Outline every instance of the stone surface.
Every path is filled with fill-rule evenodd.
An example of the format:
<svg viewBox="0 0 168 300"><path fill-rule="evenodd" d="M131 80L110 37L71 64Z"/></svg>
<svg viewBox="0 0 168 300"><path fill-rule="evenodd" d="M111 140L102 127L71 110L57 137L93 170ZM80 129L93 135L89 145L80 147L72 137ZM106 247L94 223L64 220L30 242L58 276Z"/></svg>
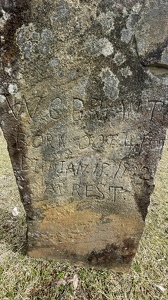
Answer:
<svg viewBox="0 0 168 300"><path fill-rule="evenodd" d="M118 270L127 270L136 252L139 240L143 231L144 222L154 185L154 178L158 162L161 156L165 137L165 129L168 123L168 50L168 26L167 17L168 5L167 1L122 1L105 0L99 1L69 0L47 1L43 0L19 1L1 0L0 12L1 46L2 51L1 60L2 81L0 101L0 114L1 126L8 144L8 148L21 197L27 214L28 226L28 254L32 256L54 258L61 260L68 259L72 261L95 267L108 267Z"/></svg>

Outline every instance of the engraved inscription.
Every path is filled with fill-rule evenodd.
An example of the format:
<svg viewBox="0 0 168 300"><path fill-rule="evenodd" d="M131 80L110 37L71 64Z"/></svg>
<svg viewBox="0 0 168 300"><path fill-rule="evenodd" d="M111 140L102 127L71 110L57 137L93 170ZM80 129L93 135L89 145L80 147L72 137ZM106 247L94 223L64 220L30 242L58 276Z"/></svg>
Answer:
<svg viewBox="0 0 168 300"><path fill-rule="evenodd" d="M103 134L105 133L99 134L85 134L80 137L76 136L75 135L74 140L78 146L79 149L82 150L86 149L89 150L96 150L100 151L105 150L110 151L110 148L114 150L114 152L116 148L119 151L119 147L121 149L120 152L124 154L124 155L133 154L138 154L142 151L142 146L145 136L143 132L136 135L130 132L129 133L125 132L120 132L122 133L112 134Z"/></svg>
<svg viewBox="0 0 168 300"><path fill-rule="evenodd" d="M49 109L50 117L54 119L56 119L60 117L64 111L65 109L62 99L61 99L57 97L57 98L54 99L51 103Z"/></svg>
<svg viewBox="0 0 168 300"><path fill-rule="evenodd" d="M79 149L85 149L89 147L90 145L90 140L89 136L85 135L81 137L78 142L79 144Z"/></svg>
<svg viewBox="0 0 168 300"><path fill-rule="evenodd" d="M73 119L74 121L78 121L82 119L83 115L84 106L83 104L83 100L79 99L76 99L76 97L73 101Z"/></svg>
<svg viewBox="0 0 168 300"><path fill-rule="evenodd" d="M109 193L111 198L113 202L117 202L116 201L120 195L120 194L123 190L123 187L113 186L109 186Z"/></svg>
<svg viewBox="0 0 168 300"><path fill-rule="evenodd" d="M56 163L52 163L49 170L50 176L59 177L63 176L61 177L73 176L75 177L87 175L88 176L93 178L91 179L110 176L110 177L114 178L117 171L118 171L119 165L113 163L109 161L109 162L96 161L94 158L95 157L91 158L86 157L85 159L77 161L76 160L70 161L60 161Z"/></svg>
<svg viewBox="0 0 168 300"><path fill-rule="evenodd" d="M104 199L105 196L104 195L103 191L102 191L100 186L98 185L84 184L86 185L80 184L73 184L72 195L75 199L78 198L76 199L80 198L81 199L86 197L90 198L92 197L96 199Z"/></svg>
<svg viewBox="0 0 168 300"><path fill-rule="evenodd" d="M46 193L50 194L52 199L56 197L55 201L59 201L59 198L63 196L62 201L65 201L65 199L71 199L71 201L77 200L88 199L95 199L99 200L106 199L114 203L121 197L122 192L130 189L128 178L125 177L125 168L121 161L119 164L109 161L102 161L101 159L94 156L86 156L79 160L75 159L69 160L69 159L58 161L54 163L51 163L50 167L46 181L46 186L48 186L49 192L47 189Z"/></svg>
<svg viewBox="0 0 168 300"><path fill-rule="evenodd" d="M103 193L98 186L91 185L87 185L86 188L86 197L92 197L99 198L103 199L104 198L104 194Z"/></svg>

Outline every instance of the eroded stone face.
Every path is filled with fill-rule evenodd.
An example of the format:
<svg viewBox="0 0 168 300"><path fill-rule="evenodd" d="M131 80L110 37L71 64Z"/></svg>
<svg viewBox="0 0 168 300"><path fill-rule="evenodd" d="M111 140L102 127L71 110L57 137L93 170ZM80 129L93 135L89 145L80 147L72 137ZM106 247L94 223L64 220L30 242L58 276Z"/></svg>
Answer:
<svg viewBox="0 0 168 300"><path fill-rule="evenodd" d="M0 100L1 125L8 144L9 151L21 196L27 214L29 227L28 234L29 255L48 258L67 259L97 267L107 267L126 270L136 252L137 246L143 230L145 217L154 185L154 177L165 139L165 128L167 124L167 94L168 90L167 67L167 13L168 5L166 1L106 1L48 1L32 0L24 6L22 0L13 2L5 1L1 3L2 50L2 90ZM16 27L11 31L13 19ZM162 20L158 27L160 17Z"/></svg>

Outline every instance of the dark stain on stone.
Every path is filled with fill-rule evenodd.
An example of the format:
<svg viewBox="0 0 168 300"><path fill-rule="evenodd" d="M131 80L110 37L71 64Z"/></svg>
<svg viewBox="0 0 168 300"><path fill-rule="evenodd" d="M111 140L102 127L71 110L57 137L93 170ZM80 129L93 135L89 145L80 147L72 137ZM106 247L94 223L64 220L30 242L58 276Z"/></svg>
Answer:
<svg viewBox="0 0 168 300"><path fill-rule="evenodd" d="M109 244L103 249L98 251L94 250L91 252L87 259L90 264L97 265L101 264L100 265L104 264L105 265L121 263L125 264L129 264L132 260L136 252L137 246L137 244L134 239L135 238L129 238L125 239L119 244L112 243L110 246Z"/></svg>
<svg viewBox="0 0 168 300"><path fill-rule="evenodd" d="M137 202L138 209L142 216L142 218L145 222L145 218L146 216L148 211L147 210L150 203L150 196L148 195L142 195L144 196L139 196L135 198L136 200L136 204Z"/></svg>
<svg viewBox="0 0 168 300"><path fill-rule="evenodd" d="M159 44L156 48L147 54L146 55L145 57L141 57L140 59L142 64L145 66L150 66L150 65L158 67L160 66L164 66L161 64L159 64L159 62L161 59L162 54L164 50L168 45L168 38L166 38L163 42Z"/></svg>
<svg viewBox="0 0 168 300"><path fill-rule="evenodd" d="M3 31L2 30L1 34L3 37L3 42L1 42L2 56L3 60L6 62L10 61L11 63L19 53L19 51L15 41L15 36L16 30L22 26L23 24L27 24L29 20L30 16L30 2L32 1L26 0L1 0L0 9L2 14L2 9L4 10L3 11L9 14L9 17L4 26Z"/></svg>
<svg viewBox="0 0 168 300"><path fill-rule="evenodd" d="M25 209L27 218L29 220L33 219L33 211L31 203L31 192L29 186L29 181L27 172L27 168L25 162L24 163L26 150L25 147L25 136L20 125L13 121L12 117L9 117L5 114L3 118L5 124L2 129L3 129L4 136L7 142L8 150L12 165L17 184L20 195L20 197Z"/></svg>
<svg viewBox="0 0 168 300"><path fill-rule="evenodd" d="M125 7L129 10L131 10L133 6L137 4L137 0L121 0L117 1L113 0L102 0L99 5L100 9L104 12L108 12L109 10L113 11L115 6L122 7L120 8ZM144 5L145 1L146 0L141 0L141 5Z"/></svg>
<svg viewBox="0 0 168 300"><path fill-rule="evenodd" d="M123 241L122 248L121 252L122 250L122 260L124 263L128 263L132 261L132 260L135 255L137 249L137 245L134 239L134 238L129 237L131 238L124 239Z"/></svg>
<svg viewBox="0 0 168 300"><path fill-rule="evenodd" d="M13 76L17 68L17 59L19 59L19 50L15 40L15 34L18 28L20 28L24 24L28 24L30 17L30 0L1 0L0 6L1 16L2 18L6 13L6 21L0 33L2 38L1 39L1 45L2 71L2 76L1 80L2 82L3 94L6 99L5 103L1 107L1 111L0 120L4 124L2 127L3 133L8 145L8 150L20 194L21 199L23 203L27 215L27 219L33 219L33 212L31 204L31 192L29 186L29 182L26 169L27 169L25 164L24 159L26 155L25 137L19 118L15 114L13 107L12 97L8 91L8 87L9 83L13 82ZM12 67L12 72L11 76L4 71L6 66L9 67L8 63L10 63ZM9 110L11 112L9 115Z"/></svg>
<svg viewBox="0 0 168 300"><path fill-rule="evenodd" d="M31 191L29 187L29 182L26 164L25 161L26 154L27 150L26 151L25 135L23 132L21 124L19 124L19 120L15 119L12 115L10 115L6 112L1 116L0 121L4 123L2 127L3 133L7 143L7 146L12 165L17 184L20 195L21 200L24 206L25 211L26 213L27 219L33 219L33 211L31 201Z"/></svg>
<svg viewBox="0 0 168 300"><path fill-rule="evenodd" d="M138 207L140 213L141 213L143 221L145 221L146 216L148 212L148 207L150 203L150 196L154 189L154 184L150 184L146 179L144 186L145 184L145 192L141 195L135 195L135 200Z"/></svg>

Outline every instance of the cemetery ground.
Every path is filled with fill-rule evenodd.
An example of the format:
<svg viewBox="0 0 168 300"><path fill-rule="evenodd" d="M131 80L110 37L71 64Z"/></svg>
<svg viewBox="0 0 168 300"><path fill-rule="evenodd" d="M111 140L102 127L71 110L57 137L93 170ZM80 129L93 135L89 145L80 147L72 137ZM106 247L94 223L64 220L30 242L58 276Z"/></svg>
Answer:
<svg viewBox="0 0 168 300"><path fill-rule="evenodd" d="M19 197L6 148L6 145L0 132L0 235L0 300L14 299L19 300L24 299L43 300L66 299L70 300L81 299L93 299L97 300L104 299L153 300L157 299L162 300L168 299L168 140L166 141L162 159L159 165L155 181L156 187L151 199L151 204L149 208L149 213L146 219L146 226L135 258L129 273L121 274L106 270L99 271L71 265L66 263L61 264L55 261L49 261L27 257L21 252L25 241L26 231L25 214L22 206L19 202Z"/></svg>

